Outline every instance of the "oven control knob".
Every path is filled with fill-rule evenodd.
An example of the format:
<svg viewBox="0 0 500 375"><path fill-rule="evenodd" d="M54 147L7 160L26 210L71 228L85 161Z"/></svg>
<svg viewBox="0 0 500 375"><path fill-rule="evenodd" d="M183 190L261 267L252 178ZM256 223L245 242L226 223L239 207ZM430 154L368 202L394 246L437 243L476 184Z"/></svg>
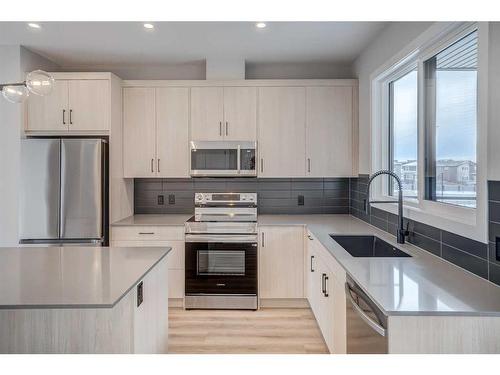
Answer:
<svg viewBox="0 0 500 375"><path fill-rule="evenodd" d="M199 193L198 192L195 196L195 198L198 202L199 201L203 200L203 194Z"/></svg>

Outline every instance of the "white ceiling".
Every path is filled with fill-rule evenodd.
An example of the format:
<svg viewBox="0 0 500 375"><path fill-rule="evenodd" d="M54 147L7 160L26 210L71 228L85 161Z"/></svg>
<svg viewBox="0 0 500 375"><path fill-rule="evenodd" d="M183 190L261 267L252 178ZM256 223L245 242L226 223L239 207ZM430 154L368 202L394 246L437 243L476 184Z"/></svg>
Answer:
<svg viewBox="0 0 500 375"><path fill-rule="evenodd" d="M144 30L142 23L132 22L43 22L41 30L31 29L23 22L0 22L0 44L20 44L50 59L61 66L123 65L138 64L145 65L179 63L209 59L243 59L251 63L266 62L291 62L323 61L338 63L351 63L359 54L382 29L387 24L383 22L269 22L266 29L257 29L253 22L156 22L154 30Z"/></svg>

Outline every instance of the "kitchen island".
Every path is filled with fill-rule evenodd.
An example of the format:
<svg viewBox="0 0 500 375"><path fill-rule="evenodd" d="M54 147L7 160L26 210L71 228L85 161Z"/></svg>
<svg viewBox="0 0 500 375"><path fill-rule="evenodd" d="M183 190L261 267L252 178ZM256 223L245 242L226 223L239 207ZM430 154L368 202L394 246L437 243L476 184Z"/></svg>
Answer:
<svg viewBox="0 0 500 375"><path fill-rule="evenodd" d="M18 248L0 248L0 353L166 353L168 345L168 257L171 247L40 247Z"/></svg>

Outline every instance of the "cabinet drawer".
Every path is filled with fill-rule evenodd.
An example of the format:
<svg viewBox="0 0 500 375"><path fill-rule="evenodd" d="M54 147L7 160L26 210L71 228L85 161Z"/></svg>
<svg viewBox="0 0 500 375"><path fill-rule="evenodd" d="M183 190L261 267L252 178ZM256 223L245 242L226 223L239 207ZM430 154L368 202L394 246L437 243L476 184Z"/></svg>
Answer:
<svg viewBox="0 0 500 375"><path fill-rule="evenodd" d="M312 247L321 258L324 263L338 280L340 282L345 282L346 274L344 269L338 262L335 258L317 239L309 230L308 235L313 239L312 241L308 240L308 241Z"/></svg>
<svg viewBox="0 0 500 375"><path fill-rule="evenodd" d="M111 240L136 240L145 241L168 240L184 240L184 226L120 226L120 227L111 227Z"/></svg>

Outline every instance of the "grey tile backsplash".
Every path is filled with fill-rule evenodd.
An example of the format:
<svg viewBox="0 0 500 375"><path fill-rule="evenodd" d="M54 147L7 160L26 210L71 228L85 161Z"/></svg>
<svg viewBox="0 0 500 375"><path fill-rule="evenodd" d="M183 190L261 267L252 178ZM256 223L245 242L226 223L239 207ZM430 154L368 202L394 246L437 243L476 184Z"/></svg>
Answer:
<svg viewBox="0 0 500 375"><path fill-rule="evenodd" d="M194 213L194 193L199 192L258 192L258 210L260 214L349 214L349 178L285 179L231 178L201 178L199 179L135 179L135 189L134 210L136 214L167 213ZM299 205L299 196L303 196L303 205ZM159 196L163 196L163 204L159 204Z"/></svg>
<svg viewBox="0 0 500 375"><path fill-rule="evenodd" d="M258 192L258 210L260 214L351 214L395 236L397 228L397 216L382 210L372 208L369 216L364 211L368 175L361 175L357 178L320 178L314 179L288 178L272 179L246 178L159 179L135 179L134 210L136 214L166 213L194 213L193 197L195 192ZM410 231L409 242L496 284L500 285L500 181L488 181L489 209L489 245L436 228L426 224L405 218L404 222ZM303 205L299 205L299 196L303 196ZM161 201L159 196L163 196L163 205Z"/></svg>
<svg viewBox="0 0 500 375"><path fill-rule="evenodd" d="M488 185L489 203L489 245L461 236L440 229L414 220L404 219L404 224L408 226L410 233L408 238L409 242L477 275L500 286L500 253L497 258L496 242L498 237L500 247L500 182L490 181ZM355 216L383 230L395 235L398 226L397 215L373 208L368 216L364 211L364 199L366 199L366 192L368 175L361 175L357 178L350 178L350 214Z"/></svg>

